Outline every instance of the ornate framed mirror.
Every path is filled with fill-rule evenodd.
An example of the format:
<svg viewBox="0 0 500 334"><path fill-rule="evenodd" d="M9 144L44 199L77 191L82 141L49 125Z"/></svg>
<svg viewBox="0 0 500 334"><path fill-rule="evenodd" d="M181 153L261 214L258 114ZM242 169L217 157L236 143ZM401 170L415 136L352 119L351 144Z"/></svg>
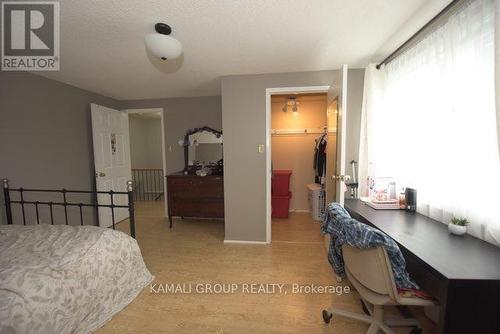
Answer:
<svg viewBox="0 0 500 334"><path fill-rule="evenodd" d="M223 139L222 132L205 126L200 128L190 129L186 134L183 140L182 144L184 147L184 160L185 164L184 173L189 174L207 175L209 174L222 175Z"/></svg>

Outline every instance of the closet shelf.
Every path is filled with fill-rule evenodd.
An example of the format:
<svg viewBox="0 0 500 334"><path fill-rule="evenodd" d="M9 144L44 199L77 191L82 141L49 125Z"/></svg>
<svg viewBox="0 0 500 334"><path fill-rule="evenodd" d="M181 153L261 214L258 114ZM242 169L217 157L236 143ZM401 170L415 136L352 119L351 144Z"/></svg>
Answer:
<svg viewBox="0 0 500 334"><path fill-rule="evenodd" d="M286 135L294 135L315 134L322 134L327 132L327 129L326 127L324 128L311 128L289 129L272 129L271 133L273 136ZM330 128L328 132L330 133L336 133L336 129L334 128Z"/></svg>

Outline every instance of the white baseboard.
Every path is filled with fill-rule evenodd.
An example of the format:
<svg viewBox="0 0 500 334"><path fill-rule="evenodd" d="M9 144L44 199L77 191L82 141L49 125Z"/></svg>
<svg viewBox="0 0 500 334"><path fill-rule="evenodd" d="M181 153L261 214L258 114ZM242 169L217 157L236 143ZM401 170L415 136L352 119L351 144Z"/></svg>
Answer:
<svg viewBox="0 0 500 334"><path fill-rule="evenodd" d="M310 211L311 210L303 209L290 209L289 212L305 213L309 213Z"/></svg>
<svg viewBox="0 0 500 334"><path fill-rule="evenodd" d="M241 244L248 244L263 245L267 245L268 243L264 241L254 241L236 240L229 240L225 239L224 242L224 243Z"/></svg>

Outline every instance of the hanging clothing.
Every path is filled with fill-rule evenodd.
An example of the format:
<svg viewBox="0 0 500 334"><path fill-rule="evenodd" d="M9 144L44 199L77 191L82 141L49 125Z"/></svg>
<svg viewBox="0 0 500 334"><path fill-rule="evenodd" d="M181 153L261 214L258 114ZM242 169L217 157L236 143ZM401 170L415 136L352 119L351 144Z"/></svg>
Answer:
<svg viewBox="0 0 500 334"><path fill-rule="evenodd" d="M326 173L326 156L327 138L327 134L325 133L315 140L314 159L313 163L313 167L315 170L315 183L324 184L324 181Z"/></svg>

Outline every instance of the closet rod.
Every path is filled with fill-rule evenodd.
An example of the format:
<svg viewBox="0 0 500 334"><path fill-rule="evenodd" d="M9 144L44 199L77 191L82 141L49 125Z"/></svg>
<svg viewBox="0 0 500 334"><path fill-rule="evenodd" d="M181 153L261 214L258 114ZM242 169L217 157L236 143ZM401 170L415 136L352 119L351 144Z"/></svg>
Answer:
<svg viewBox="0 0 500 334"><path fill-rule="evenodd" d="M303 134L324 134L328 132L328 130L325 126L325 128L313 128L293 129L272 129L271 134L274 135L282 135ZM329 132L336 132L336 129L333 129Z"/></svg>
<svg viewBox="0 0 500 334"><path fill-rule="evenodd" d="M416 39L426 30L445 15L449 13L457 4L465 0L453 0L442 10L421 28L407 40L375 67L379 70L381 67L388 64L395 59L406 50L406 47Z"/></svg>

